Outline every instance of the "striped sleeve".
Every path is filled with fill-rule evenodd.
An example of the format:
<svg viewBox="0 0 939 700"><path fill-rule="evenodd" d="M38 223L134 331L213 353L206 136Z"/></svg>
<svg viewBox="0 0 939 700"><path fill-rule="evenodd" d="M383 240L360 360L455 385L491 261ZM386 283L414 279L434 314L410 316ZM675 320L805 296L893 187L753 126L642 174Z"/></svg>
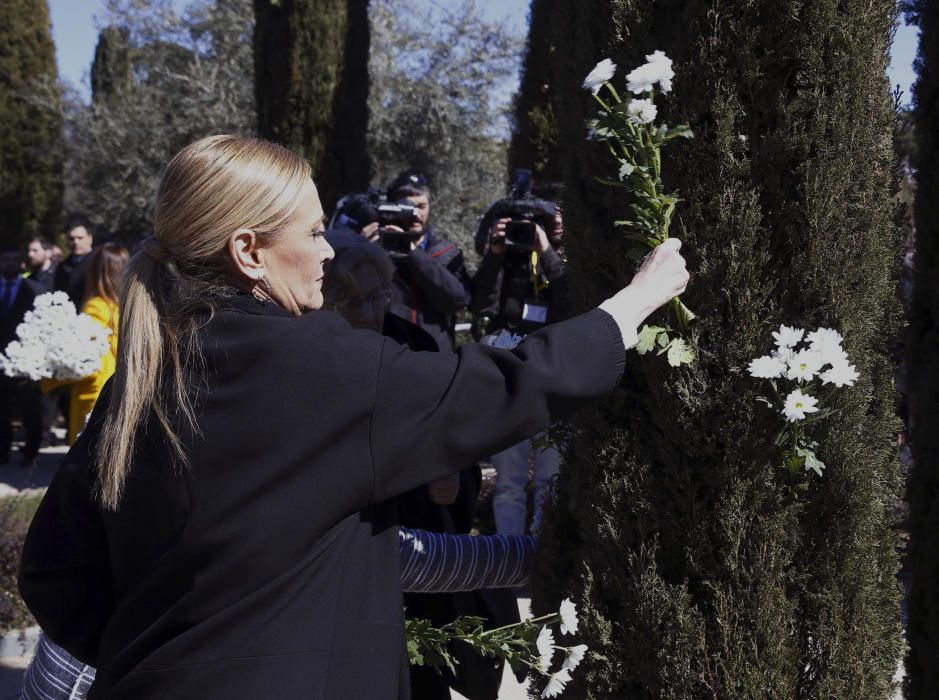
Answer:
<svg viewBox="0 0 939 700"><path fill-rule="evenodd" d="M428 532L424 530L401 528L399 534L402 588L406 592L421 592L426 593L468 591L484 588L516 587L528 583L531 575L535 545L535 537L494 535L488 536L458 535Z"/></svg>
<svg viewBox="0 0 939 700"><path fill-rule="evenodd" d="M35 655L25 673L21 700L81 700L86 697L95 676L95 669L74 658L70 654L50 640L43 634L40 638Z"/></svg>

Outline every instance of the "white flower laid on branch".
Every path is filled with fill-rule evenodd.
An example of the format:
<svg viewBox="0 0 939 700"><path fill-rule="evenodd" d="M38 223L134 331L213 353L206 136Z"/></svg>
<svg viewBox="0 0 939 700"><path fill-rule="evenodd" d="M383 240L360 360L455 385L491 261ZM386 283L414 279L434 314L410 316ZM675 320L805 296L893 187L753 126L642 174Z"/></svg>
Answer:
<svg viewBox="0 0 939 700"><path fill-rule="evenodd" d="M583 644L570 647L557 643L550 625L560 623L560 634L565 635L575 634L579 623L575 604L569 599L564 599L558 612L494 629L484 629L484 618L464 616L440 628L432 627L428 620L420 619L406 619L407 647L411 665L445 666L455 673L458 661L450 655L449 644L456 639L466 643L482 656L504 659L516 668L523 668L544 678L546 685L541 694L542 698L558 697L572 679L571 674L585 657L589 647ZM562 652L564 657L560 667L551 671L557 652Z"/></svg>
<svg viewBox="0 0 939 700"><path fill-rule="evenodd" d="M0 356L0 366L7 376L25 378L36 381L42 379L76 380L91 375L100 368L102 358L108 351L111 331L86 314L77 313L74 305L64 292L52 292L36 296L33 309L25 314L24 319L16 328L17 339L10 342Z"/></svg>
<svg viewBox="0 0 939 700"><path fill-rule="evenodd" d="M748 372L752 377L768 381L772 392L772 397L759 397L763 402L780 412L786 422L775 438L775 444L783 450L783 465L792 479L804 471L812 471L821 476L826 465L816 457L817 443L810 441L805 432L806 427L831 415L836 412L826 406L836 389L853 386L859 377L856 368L849 363L847 354L842 345L843 338L837 331L823 327L807 334L804 329L781 325L778 331L772 332L776 347L770 354L755 359L749 363ZM805 484L799 483L799 490L805 490ZM820 393L828 385L828 391Z"/></svg>
<svg viewBox="0 0 939 700"><path fill-rule="evenodd" d="M638 260L669 238L669 227L679 199L673 194L666 194L661 177L661 149L676 138L689 138L693 135L687 125L670 126L655 123L659 112L654 98L671 90L674 73L671 60L660 50L646 56L647 63L630 72L626 78L628 92L625 99L611 82L617 67L610 59L601 60L588 75L583 84L591 92L599 108L596 117L587 121L587 140L603 143L611 154L615 177L597 179L601 184L625 190L632 214L628 220L613 221L614 225L624 230L624 237L632 243L631 255ZM672 367L694 362L695 348L690 335L694 315L676 296L668 305L676 325L645 326L640 330L639 355L656 349L658 355L664 355Z"/></svg>

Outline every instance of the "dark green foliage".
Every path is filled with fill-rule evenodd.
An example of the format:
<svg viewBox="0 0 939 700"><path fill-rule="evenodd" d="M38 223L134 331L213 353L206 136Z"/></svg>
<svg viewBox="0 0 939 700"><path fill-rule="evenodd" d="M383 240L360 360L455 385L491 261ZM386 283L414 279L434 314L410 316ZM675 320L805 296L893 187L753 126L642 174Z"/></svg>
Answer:
<svg viewBox="0 0 939 700"><path fill-rule="evenodd" d="M50 18L46 0L0 0L0 129L0 215L4 246L24 244L28 238L39 234L51 236L58 231L61 213L62 187L62 120L57 102L42 106L32 99L36 90L56 80L55 48L51 36Z"/></svg>
<svg viewBox="0 0 939 700"><path fill-rule="evenodd" d="M582 416L559 482L558 500L546 516L539 570L534 577L536 612L550 611L568 594L584 609L584 640L592 648L583 673L578 668L570 698L887 698L902 646L898 617L897 554L891 512L899 487L891 352L899 327L895 277L899 248L892 173L894 109L885 72L896 9L892 0L732 0L719 6L700 0L566 0L553 15L557 48L553 62L562 150L568 251L578 306L588 309L629 280L626 244L612 229L628 203L591 179L614 174L604 149L584 141L589 96L579 85L598 59L609 57L628 71L658 48L676 60L674 94L660 102L660 120L691 125L697 137L667 150L662 171L666 189L683 197L671 233L683 240L693 280L684 298L696 312L699 359L691 368L671 369L659 358L630 354L624 387L601 407ZM783 419L755 401L760 385L745 373L748 361L769 351L778 324L838 328L862 379L836 395L837 415L811 428L827 470L821 478L806 473L808 492L796 500L789 496L772 438Z"/></svg>
<svg viewBox="0 0 939 700"><path fill-rule="evenodd" d="M909 636L911 651L907 664L911 698L933 698L939 696L939 460L939 305L939 129L939 1L920 0L914 4L911 18L919 24L921 33L917 63L918 78L914 91L917 147L914 164L916 169L916 198L914 207L915 237L914 279L908 359L912 426L911 439L914 465L909 486L911 513L911 561L912 587L909 605Z"/></svg>
<svg viewBox="0 0 939 700"><path fill-rule="evenodd" d="M552 84L551 67L557 49L551 34L552 18L559 4L558 0L532 0L530 8L530 25L519 90L515 98L514 111L514 126L509 151L509 166L512 171L519 168L531 169L537 182L558 181L561 177L558 160L558 128L555 103L556 93Z"/></svg>
<svg viewBox="0 0 939 700"><path fill-rule="evenodd" d="M283 144L309 160L313 167L322 202L329 211L339 195L347 191L363 189L368 184L369 166L366 148L369 36L366 0L255 0L255 70L258 129L260 135Z"/></svg>
<svg viewBox="0 0 939 700"><path fill-rule="evenodd" d="M126 27L106 26L100 33L91 70L92 101L96 103L110 105L122 94L130 89L132 77L129 43L129 33Z"/></svg>

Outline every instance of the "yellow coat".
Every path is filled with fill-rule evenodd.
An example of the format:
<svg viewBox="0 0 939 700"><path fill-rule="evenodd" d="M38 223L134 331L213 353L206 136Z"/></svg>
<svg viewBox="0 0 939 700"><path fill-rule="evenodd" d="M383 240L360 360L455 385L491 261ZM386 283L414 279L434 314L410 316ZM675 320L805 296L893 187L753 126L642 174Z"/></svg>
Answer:
<svg viewBox="0 0 939 700"><path fill-rule="evenodd" d="M42 389L46 392L67 384L71 387L67 442L71 446L83 427L87 416L91 411L106 382L113 374L116 368L119 313L117 304L100 296L93 296L84 303L81 312L87 314L112 332L109 338L109 351L102 357L100 370L79 380L43 380Z"/></svg>

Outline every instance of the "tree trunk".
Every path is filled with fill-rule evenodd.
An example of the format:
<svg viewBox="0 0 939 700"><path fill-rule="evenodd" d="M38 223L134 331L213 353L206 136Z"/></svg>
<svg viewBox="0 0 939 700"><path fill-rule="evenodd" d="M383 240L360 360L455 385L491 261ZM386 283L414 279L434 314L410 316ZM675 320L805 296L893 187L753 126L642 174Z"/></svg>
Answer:
<svg viewBox="0 0 939 700"><path fill-rule="evenodd" d="M700 0L558 0L552 70L557 94L568 252L577 306L588 309L629 280L628 245L611 224L629 213L621 197L593 180L616 172L604 149L583 139L591 100L579 85L597 61L608 56L622 67L615 80L622 93L624 75L658 48L675 60L674 92L659 100L660 122L689 124L697 136L664 152L664 187L683 197L671 233L683 240L693 280L684 298L700 317L694 329L699 357L691 367L671 370L661 357L631 353L622 389L601 407L579 417L554 505L547 511L534 587L536 611L555 609L561 597L572 596L584 613L583 637L593 653L575 675L570 698L887 698L902 646L898 618L897 559L892 510L899 486L891 352L897 335L899 306L894 283L899 244L894 208L892 131L894 111L885 70L896 9L894 0L779 0L708 2ZM861 376L855 387L838 390L834 403L839 412L811 429L826 471L798 477L806 492L792 496L773 439L783 417L756 400L763 387L745 372L750 360L771 350L771 332L781 325L837 328Z"/></svg>
<svg viewBox="0 0 939 700"><path fill-rule="evenodd" d="M918 62L919 76L915 89L916 173L914 283L913 288L907 383L910 389L911 443L914 466L909 487L911 511L911 564L912 582L909 606L909 638L911 650L907 665L911 698L921 699L939 697L939 461L939 349L939 160L939 3L934 0L918 0L915 10L921 32Z"/></svg>
<svg viewBox="0 0 939 700"><path fill-rule="evenodd" d="M369 31L366 0L255 0L255 71L259 135L284 145L308 159L313 167L323 206L330 211L341 193L363 189L368 185L369 163L366 148Z"/></svg>

